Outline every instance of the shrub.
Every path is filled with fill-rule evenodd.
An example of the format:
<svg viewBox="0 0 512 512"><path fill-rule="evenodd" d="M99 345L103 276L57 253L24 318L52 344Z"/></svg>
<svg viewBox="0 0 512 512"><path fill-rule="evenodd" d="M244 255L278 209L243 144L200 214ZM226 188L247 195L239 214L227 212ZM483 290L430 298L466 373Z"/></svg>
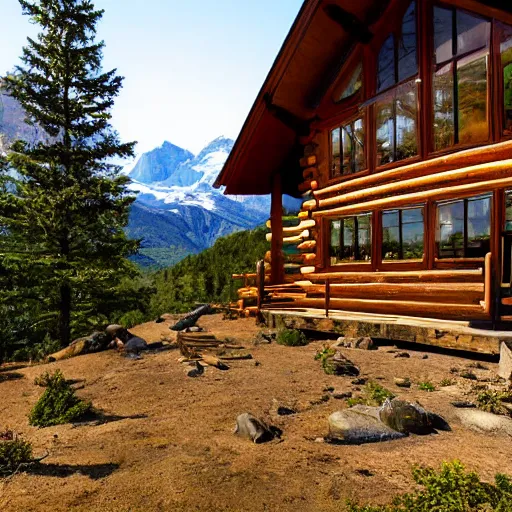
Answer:
<svg viewBox="0 0 512 512"><path fill-rule="evenodd" d="M428 381L426 381L418 383L418 389L423 391L432 392L436 389L432 382Z"/></svg>
<svg viewBox="0 0 512 512"><path fill-rule="evenodd" d="M391 399L395 397L393 393L374 381L368 381L365 385L362 391L362 396L347 399L347 404L351 407L359 404L371 406L381 406L387 398Z"/></svg>
<svg viewBox="0 0 512 512"><path fill-rule="evenodd" d="M142 311L138 310L134 310L126 313L121 317L119 321L120 325L121 325L127 329L129 329L135 326L146 322L147 320L146 315Z"/></svg>
<svg viewBox="0 0 512 512"><path fill-rule="evenodd" d="M326 374L330 374L334 373L332 367L330 363L330 359L335 355L336 351L332 348L331 349L328 345L324 345L322 349L317 352L315 356L315 360L320 360L322 367Z"/></svg>
<svg viewBox="0 0 512 512"><path fill-rule="evenodd" d="M441 380L440 385L442 387L446 387L451 386L455 383L454 380L447 378L445 378Z"/></svg>
<svg viewBox="0 0 512 512"><path fill-rule="evenodd" d="M59 341L54 340L47 334L41 343L37 343L33 345L27 345L13 352L11 359L15 362L39 362L45 359L47 355L57 352L61 347Z"/></svg>
<svg viewBox="0 0 512 512"><path fill-rule="evenodd" d="M32 447L31 443L22 439L12 431L8 430L0 433L0 476L7 475L17 470L21 464L32 462Z"/></svg>
<svg viewBox="0 0 512 512"><path fill-rule="evenodd" d="M304 346L308 344L307 338L302 331L295 329L283 329L278 332L276 340L278 344L288 346Z"/></svg>
<svg viewBox="0 0 512 512"><path fill-rule="evenodd" d="M352 503L347 504L349 512L427 512L431 511L444 512L465 512L476 511L512 512L512 481L509 477L500 474L496 475L494 484L481 482L477 474L473 472L466 472L464 467L458 460L450 463L443 463L440 471L436 472L433 468L417 467L413 468L413 477L415 482L424 488L415 492L395 497L391 505L377 506L362 506Z"/></svg>
<svg viewBox="0 0 512 512"><path fill-rule="evenodd" d="M477 395L477 403L479 408L487 412L490 412L495 414L510 415L510 410L503 406L503 402L512 402L512 392L489 390L484 390Z"/></svg>
<svg viewBox="0 0 512 512"><path fill-rule="evenodd" d="M71 422L81 418L92 409L92 404L82 400L76 396L75 392L58 369L53 375L41 375L39 379L46 382L46 389L41 397L35 405L29 415L29 423L34 426L45 427Z"/></svg>

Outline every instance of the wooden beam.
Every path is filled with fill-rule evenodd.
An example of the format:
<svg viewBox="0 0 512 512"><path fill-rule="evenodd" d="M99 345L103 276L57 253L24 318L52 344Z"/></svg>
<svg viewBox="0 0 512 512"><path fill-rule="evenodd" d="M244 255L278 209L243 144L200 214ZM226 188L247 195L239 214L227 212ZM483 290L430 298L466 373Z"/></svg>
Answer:
<svg viewBox="0 0 512 512"><path fill-rule="evenodd" d="M369 30L367 25L362 22L352 13L335 4L329 4L325 6L324 10L328 17L335 22L353 38L358 42L365 44L367 44L372 40L373 36L372 32Z"/></svg>
<svg viewBox="0 0 512 512"><path fill-rule="evenodd" d="M271 223L272 227L271 248L271 280L272 284L280 284L284 282L284 265L282 249L283 243L282 208L282 185L280 173L276 173L273 178L271 201Z"/></svg>
<svg viewBox="0 0 512 512"><path fill-rule="evenodd" d="M439 188L453 184L459 185L510 177L512 173L512 159L482 164L455 170L437 173L419 177L412 178L347 193L330 198L318 200L318 207L323 208L339 204L351 203L355 203L361 200L384 196L395 195L399 193L415 191L433 187Z"/></svg>
<svg viewBox="0 0 512 512"><path fill-rule="evenodd" d="M395 208L401 206L412 205L430 200L453 199L492 191L494 189L512 186L512 177L457 186L435 189L379 199L365 202L354 205L344 206L327 210L317 211L313 212L313 218L343 215L389 208Z"/></svg>
<svg viewBox="0 0 512 512"><path fill-rule="evenodd" d="M487 253L485 257L484 272L485 272L484 291L485 289L484 305L484 309L487 314L491 315L492 305L492 292L493 288L492 277L492 253Z"/></svg>
<svg viewBox="0 0 512 512"><path fill-rule="evenodd" d="M295 132L299 135L308 135L311 131L310 127L312 120L305 120L298 117L284 108L273 103L273 96L268 92L264 94L263 99L267 109L272 115L274 117L280 121L286 126Z"/></svg>
<svg viewBox="0 0 512 512"><path fill-rule="evenodd" d="M482 269L454 269L450 270L428 270L406 271L372 272L334 272L314 273L302 276L311 282L324 282L329 278L331 282L332 287L334 283L376 283L411 282L415 283L434 282L444 283L451 282L483 282L483 273Z"/></svg>
<svg viewBox="0 0 512 512"><path fill-rule="evenodd" d="M393 169L349 180L327 187L321 189L314 192L315 197L321 197L342 191L347 192L353 190L361 189L392 181L422 176L432 173L433 168L439 172L486 163L502 160L509 159L512 152L512 141L507 141L497 144L489 145L467 150L455 152L448 155L433 158L407 165L403 165Z"/></svg>

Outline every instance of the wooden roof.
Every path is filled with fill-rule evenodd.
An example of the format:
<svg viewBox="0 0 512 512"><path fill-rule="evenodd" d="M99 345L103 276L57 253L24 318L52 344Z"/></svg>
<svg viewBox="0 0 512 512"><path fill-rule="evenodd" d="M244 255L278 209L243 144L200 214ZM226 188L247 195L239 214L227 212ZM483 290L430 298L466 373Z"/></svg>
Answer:
<svg viewBox="0 0 512 512"><path fill-rule="evenodd" d="M300 174L297 169L300 152L298 141L302 126L314 118L316 109L329 86L337 76L351 49L357 43L372 35L372 27L381 17L389 5L397 0L305 0L297 17L259 93L230 155L214 185L226 187L226 194L250 195L267 194L271 192L272 176L279 171L284 175L283 192L293 195L298 194L292 177ZM489 11L494 11L493 6L503 9L502 0L487 0L482 2L489 6ZM334 21L332 9L342 14L342 22ZM473 0L462 0L466 3L478 3Z"/></svg>

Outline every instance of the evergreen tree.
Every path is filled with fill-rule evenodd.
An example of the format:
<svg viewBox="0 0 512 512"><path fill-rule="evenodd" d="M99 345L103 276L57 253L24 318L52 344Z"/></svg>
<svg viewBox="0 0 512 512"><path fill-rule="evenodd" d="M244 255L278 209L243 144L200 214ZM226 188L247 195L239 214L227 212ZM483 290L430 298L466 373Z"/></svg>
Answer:
<svg viewBox="0 0 512 512"><path fill-rule="evenodd" d="M103 42L95 42L96 26L103 13L88 0L19 0L24 13L42 28L36 40L29 38L16 71L5 79L7 92L19 102L27 114L27 122L41 126L50 140L32 145L17 140L11 147L7 159L10 167L16 171L16 177L7 186L0 181L0 309L17 316L27 303L32 305L24 313L31 315L31 327L43 324L64 346L85 327L87 316L97 313L97 305L111 295L121 279L135 270L125 257L137 250L138 242L128 240L122 230L128 220L129 206L135 198L127 194L128 179L114 162L118 159L132 156L135 142L122 144L110 124L112 105L122 86L123 77L116 76L116 70L105 72L101 68ZM8 175L0 170L5 182Z"/></svg>

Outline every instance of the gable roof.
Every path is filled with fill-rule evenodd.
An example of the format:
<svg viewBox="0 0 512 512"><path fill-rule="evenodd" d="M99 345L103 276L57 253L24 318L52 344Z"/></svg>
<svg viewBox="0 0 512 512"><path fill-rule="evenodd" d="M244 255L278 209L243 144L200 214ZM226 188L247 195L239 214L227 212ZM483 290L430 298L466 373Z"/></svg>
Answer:
<svg viewBox="0 0 512 512"><path fill-rule="evenodd" d="M283 175L283 192L292 195L298 195L295 178L301 174L298 170L300 151L298 140L302 126L314 118L316 109L327 89L338 75L342 66L354 45L371 36L371 28L381 17L390 4L394 4L398 0L305 0L295 21L254 103L224 167L214 183L215 187L226 186L225 194L250 195L267 194L271 192L273 175L279 172ZM464 0L464 4L484 4L489 7L489 16L496 14L496 7L512 12L512 6L504 8L501 0Z"/></svg>

